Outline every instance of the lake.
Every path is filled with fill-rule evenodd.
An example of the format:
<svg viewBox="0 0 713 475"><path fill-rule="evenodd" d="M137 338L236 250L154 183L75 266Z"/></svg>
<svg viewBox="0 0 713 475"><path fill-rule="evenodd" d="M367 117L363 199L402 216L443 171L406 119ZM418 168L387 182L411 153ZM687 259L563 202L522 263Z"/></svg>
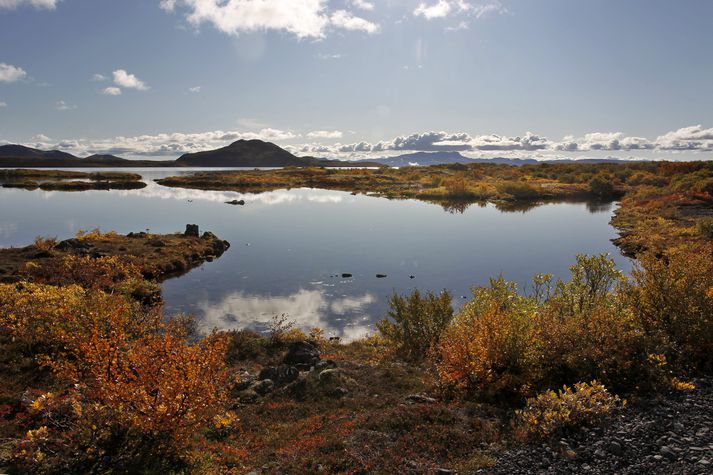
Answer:
<svg viewBox="0 0 713 475"><path fill-rule="evenodd" d="M327 190L298 189L249 194L177 189L156 185L153 179L192 171L187 169L130 169L143 175L149 186L143 190L117 191L53 192L0 189L0 247L29 245L36 236L73 237L77 230L98 228L124 233L149 230L158 234L182 231L189 222L230 242L232 246L222 257L163 284L166 314L188 313L196 316L202 329L254 328L261 331L274 315L287 314L300 328L321 327L330 335L351 339L372 331L374 323L386 315L388 296L397 291L450 289L459 305L470 293L470 286L487 284L489 278L501 275L524 286L535 273L550 273L565 279L577 253L610 253L621 270L630 271L631 264L610 241L617 233L608 223L616 204L556 203L539 206L525 211L501 211L491 204L470 206L461 213L433 204L412 200L394 200ZM245 199L245 206L230 206L225 201Z"/></svg>

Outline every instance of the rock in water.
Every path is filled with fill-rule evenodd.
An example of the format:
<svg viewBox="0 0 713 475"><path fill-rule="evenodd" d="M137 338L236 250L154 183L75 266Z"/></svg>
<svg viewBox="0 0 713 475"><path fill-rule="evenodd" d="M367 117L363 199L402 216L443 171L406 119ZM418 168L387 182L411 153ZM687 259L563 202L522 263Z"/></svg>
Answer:
<svg viewBox="0 0 713 475"><path fill-rule="evenodd" d="M195 224L186 224L186 229L184 233L184 236L191 237L199 237L200 233L199 228L199 226Z"/></svg>

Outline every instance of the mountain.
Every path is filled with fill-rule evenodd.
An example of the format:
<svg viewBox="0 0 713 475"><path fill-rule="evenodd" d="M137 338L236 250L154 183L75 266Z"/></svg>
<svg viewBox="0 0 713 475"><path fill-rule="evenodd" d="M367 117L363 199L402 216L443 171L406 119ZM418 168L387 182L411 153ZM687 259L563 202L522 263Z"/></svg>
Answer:
<svg viewBox="0 0 713 475"><path fill-rule="evenodd" d="M386 157L375 160L382 164L395 167L400 167L414 165L425 166L458 163L473 163L473 159L465 157L458 152L417 152L391 157Z"/></svg>
<svg viewBox="0 0 713 475"><path fill-rule="evenodd" d="M458 152L445 151L443 152L420 152L405 154L393 157L388 157L380 158L375 160L382 164L396 167L409 166L426 166L458 163L463 164L482 163L499 164L516 165L535 164L539 162L533 159L509 158L496 157L492 158L472 158L466 157Z"/></svg>
<svg viewBox="0 0 713 475"><path fill-rule="evenodd" d="M541 163L557 164L568 163L593 164L606 163L620 163L626 161L614 158L588 159L581 159L537 160L529 158L507 158L503 157L483 158L472 158L466 157L458 152L417 152L391 157L385 157L374 160L381 164L395 167L412 166L424 166L448 164L471 164L475 163L490 164L501 164L515 166L529 165Z"/></svg>
<svg viewBox="0 0 713 475"><path fill-rule="evenodd" d="M75 156L68 153L57 150L45 151L19 145L11 144L0 146L0 157L5 158L34 158L57 159L78 159Z"/></svg>
<svg viewBox="0 0 713 475"><path fill-rule="evenodd" d="M194 153L185 154L176 160L176 166L191 167L283 167L292 166L301 167L312 166L341 167L379 166L381 164L374 161L351 162L318 158L307 156L299 157L272 143L256 139L250 140L241 139L227 146L218 149Z"/></svg>

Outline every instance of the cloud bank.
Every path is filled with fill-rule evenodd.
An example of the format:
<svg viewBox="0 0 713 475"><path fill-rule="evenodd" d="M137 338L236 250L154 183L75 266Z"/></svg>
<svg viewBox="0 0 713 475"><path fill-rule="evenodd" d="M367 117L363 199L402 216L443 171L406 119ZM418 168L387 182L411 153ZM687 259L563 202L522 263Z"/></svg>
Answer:
<svg viewBox="0 0 713 475"><path fill-rule="evenodd" d="M555 140L530 132L516 136L492 134L472 135L466 132L431 131L411 134L373 143L364 141L351 143L339 143L344 133L337 130L316 130L303 133L266 127L256 131L213 131L194 133L168 133L127 137L121 136L99 140L81 139L54 140L39 134L24 145L44 149L60 149L81 156L97 153L106 153L134 157L176 157L184 153L191 153L221 147L240 139L258 139L278 143L295 154L348 159L353 158L374 158L402 153L446 151L456 151L481 156L499 155L538 158L545 156L572 156L578 152L625 152L678 153L682 152L701 153L713 152L713 128L706 129L701 125L693 125L668 132L653 139L626 135L621 132L596 132L586 134L580 137L568 136L560 140ZM295 143L304 138L309 139L311 143ZM0 143L11 143L6 139Z"/></svg>
<svg viewBox="0 0 713 475"><path fill-rule="evenodd" d="M207 24L226 34L236 36L242 33L270 30L279 31L291 34L301 39L310 38L316 39L325 37L328 30L337 29L366 32L370 34L378 32L379 26L344 9L330 10L328 0L161 0L159 7L168 12L182 12L188 23L196 28ZM367 11L373 9L374 4L361 0L351 2L354 7Z"/></svg>

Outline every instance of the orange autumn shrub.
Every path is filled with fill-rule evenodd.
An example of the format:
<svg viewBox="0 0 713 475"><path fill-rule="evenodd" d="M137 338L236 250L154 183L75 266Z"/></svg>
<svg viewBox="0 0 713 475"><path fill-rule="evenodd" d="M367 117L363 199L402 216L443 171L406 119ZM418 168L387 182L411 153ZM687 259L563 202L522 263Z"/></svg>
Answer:
<svg viewBox="0 0 713 475"><path fill-rule="evenodd" d="M442 383L446 386L470 395L488 398L497 395L513 395L526 394L536 380L538 359L535 350L534 316L538 305L534 298L520 295L515 284L500 278L491 280L490 287L474 288L474 298L464 305L441 335L439 350L438 374Z"/></svg>
<svg viewBox="0 0 713 475"><path fill-rule="evenodd" d="M713 366L713 244L671 248L658 255L651 252L639 256L639 262L632 273L634 284L628 290L629 302L639 322L654 345L664 354L670 362L680 367L709 368Z"/></svg>
<svg viewBox="0 0 713 475"><path fill-rule="evenodd" d="M15 461L24 471L41 472L96 470L142 463L146 460L180 460L196 431L213 425L215 417L222 412L226 382L225 360L226 338L216 334L192 344L187 340L185 327L174 323L164 323L159 312L145 309L123 296L74 286L61 287L24 283L0 286L0 327L6 336L25 342L33 351L41 364L52 369L56 379L52 385L57 388L56 395L40 397L32 405L27 434L18 444Z"/></svg>

